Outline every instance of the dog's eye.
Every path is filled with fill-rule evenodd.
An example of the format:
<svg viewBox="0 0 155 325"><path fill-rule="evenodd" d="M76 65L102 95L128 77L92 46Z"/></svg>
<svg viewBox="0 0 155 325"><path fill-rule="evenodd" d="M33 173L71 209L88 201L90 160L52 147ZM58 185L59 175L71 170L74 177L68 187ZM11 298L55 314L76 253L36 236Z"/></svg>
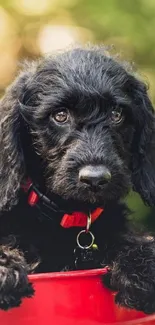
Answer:
<svg viewBox="0 0 155 325"><path fill-rule="evenodd" d="M124 115L123 117L122 110L120 109L118 110L113 110L111 113L111 119L113 124L120 124L124 119Z"/></svg>
<svg viewBox="0 0 155 325"><path fill-rule="evenodd" d="M56 122L60 123L64 123L68 121L69 115L67 111L68 110L62 110L58 112L53 115L53 118Z"/></svg>

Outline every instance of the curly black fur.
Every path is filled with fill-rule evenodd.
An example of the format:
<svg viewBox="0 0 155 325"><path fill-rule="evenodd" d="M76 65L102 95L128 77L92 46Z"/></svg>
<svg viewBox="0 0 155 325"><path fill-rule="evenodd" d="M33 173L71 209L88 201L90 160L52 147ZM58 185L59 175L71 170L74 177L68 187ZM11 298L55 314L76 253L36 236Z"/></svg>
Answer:
<svg viewBox="0 0 155 325"><path fill-rule="evenodd" d="M112 270L102 279L109 287L118 291L116 298L117 303L149 313L155 312L155 245L154 238L135 234L131 231L127 219L129 212L126 206L119 201L133 188L140 194L146 204L153 206L155 202L154 139L154 110L148 97L146 85L137 78L128 66L107 54L102 48L94 47L87 48L77 48L42 59L38 62L27 64L24 69L6 92L0 103L0 146L1 150L0 163L0 208L1 212L0 229L0 308L5 309L19 305L22 298L33 294L33 289L26 275L31 272L48 272L74 268L74 251L78 228L63 229L55 220L62 217L61 213L52 213L53 221L40 217L39 211L28 206L26 196L21 189L21 185L28 176L37 184L41 191L60 202L65 211L85 211L92 210L96 207L104 207L104 212L92 226L92 231L96 238L96 242L99 248L97 262L90 259L87 267L101 267L107 264ZM79 170L85 165L106 166L111 173L111 181L107 184L102 184L94 189L88 185L80 182L78 178ZM66 108L70 114L67 123L60 125L54 121L54 113ZM111 120L112 111L122 109L123 117L123 123L116 125ZM82 264L78 263L78 268L83 268Z"/></svg>

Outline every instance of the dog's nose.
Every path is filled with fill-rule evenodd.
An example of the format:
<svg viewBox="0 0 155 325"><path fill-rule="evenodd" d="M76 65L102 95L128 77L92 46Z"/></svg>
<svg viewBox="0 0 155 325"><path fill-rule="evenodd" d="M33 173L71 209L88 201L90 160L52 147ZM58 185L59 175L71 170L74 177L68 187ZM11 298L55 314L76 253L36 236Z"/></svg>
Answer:
<svg viewBox="0 0 155 325"><path fill-rule="evenodd" d="M106 166L99 165L95 166L90 165L83 167L79 172L79 180L84 183L92 187L96 187L100 185L103 185L107 183L111 180L111 174L108 168L104 167Z"/></svg>

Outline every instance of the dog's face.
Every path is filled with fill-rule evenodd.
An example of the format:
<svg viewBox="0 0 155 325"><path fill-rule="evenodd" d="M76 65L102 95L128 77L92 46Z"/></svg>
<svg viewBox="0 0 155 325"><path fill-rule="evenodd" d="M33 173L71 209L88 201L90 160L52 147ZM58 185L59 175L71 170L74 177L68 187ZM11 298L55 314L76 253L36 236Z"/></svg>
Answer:
<svg viewBox="0 0 155 325"><path fill-rule="evenodd" d="M46 170L46 183L49 191L57 194L66 199L71 199L99 204L110 200L114 200L126 195L131 186L131 159L132 153L131 149L136 127L136 122L133 111L137 109L133 97L134 87L134 83L125 70L116 62L96 52L74 50L68 54L62 54L54 60L45 60L42 66L38 70L34 78L38 88L33 89L26 94L27 100L26 105L36 107L32 111L31 119L33 128L35 135L35 147L45 162Z"/></svg>
<svg viewBox="0 0 155 325"><path fill-rule="evenodd" d="M144 162L146 154L146 139L151 142L152 136L153 114L153 110L147 95L145 85L138 80L119 63L98 49L75 49L51 58L45 58L28 76L20 82L23 86L18 99L18 110L29 126L35 153L40 156L43 163L43 172L48 192L57 194L67 200L72 199L77 202L84 202L97 205L104 204L110 201L117 200L127 194L132 185L147 199L147 191L143 188L150 176L146 176L143 170L140 170L140 163Z"/></svg>

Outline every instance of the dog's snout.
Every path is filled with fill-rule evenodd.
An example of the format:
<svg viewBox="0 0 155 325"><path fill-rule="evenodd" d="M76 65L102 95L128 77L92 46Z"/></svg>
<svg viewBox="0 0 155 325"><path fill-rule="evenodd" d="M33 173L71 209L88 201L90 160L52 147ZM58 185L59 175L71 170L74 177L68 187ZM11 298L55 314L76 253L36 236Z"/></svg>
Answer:
<svg viewBox="0 0 155 325"><path fill-rule="evenodd" d="M96 166L89 165L84 167L79 171L79 180L84 183L92 187L96 187L100 185L103 185L107 183L111 180L111 174L108 168L104 166L100 165Z"/></svg>

